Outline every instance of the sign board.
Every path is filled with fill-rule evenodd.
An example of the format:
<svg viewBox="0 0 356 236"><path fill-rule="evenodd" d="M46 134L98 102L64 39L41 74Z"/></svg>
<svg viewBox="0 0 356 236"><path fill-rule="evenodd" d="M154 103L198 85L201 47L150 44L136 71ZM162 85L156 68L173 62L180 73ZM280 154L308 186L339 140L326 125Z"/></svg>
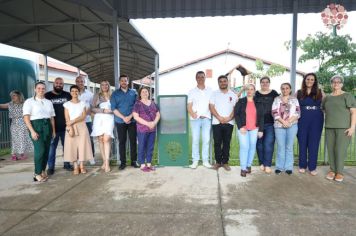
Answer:
<svg viewBox="0 0 356 236"><path fill-rule="evenodd" d="M163 95L158 97L158 103L160 110L161 118L158 127L158 145L159 165L166 166L185 166L189 164L189 132L188 127L187 104L187 95Z"/></svg>

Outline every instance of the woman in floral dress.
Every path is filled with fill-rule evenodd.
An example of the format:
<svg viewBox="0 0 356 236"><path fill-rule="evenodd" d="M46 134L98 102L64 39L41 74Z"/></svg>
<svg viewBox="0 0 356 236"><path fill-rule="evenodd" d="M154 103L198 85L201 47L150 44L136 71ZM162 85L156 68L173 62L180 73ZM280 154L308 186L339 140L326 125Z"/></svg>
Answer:
<svg viewBox="0 0 356 236"><path fill-rule="evenodd" d="M23 96L21 92L14 89L10 94L11 100L9 103L4 104L0 104L0 108L9 110L9 117L11 120L10 130L11 136L11 153L13 161L26 159L27 157L26 153L27 153L33 150L33 146L31 141L29 135L28 131L23 119L23 111L22 111L24 100Z"/></svg>

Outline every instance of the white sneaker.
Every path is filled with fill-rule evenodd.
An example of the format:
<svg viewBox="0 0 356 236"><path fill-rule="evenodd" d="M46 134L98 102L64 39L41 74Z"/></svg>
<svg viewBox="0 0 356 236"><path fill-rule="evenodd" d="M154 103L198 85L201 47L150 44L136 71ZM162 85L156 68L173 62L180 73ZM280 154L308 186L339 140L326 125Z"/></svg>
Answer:
<svg viewBox="0 0 356 236"><path fill-rule="evenodd" d="M90 160L89 159L90 165L95 165L95 159L94 158Z"/></svg>
<svg viewBox="0 0 356 236"><path fill-rule="evenodd" d="M212 169L212 165L208 162L205 162L204 161L203 166L210 169L211 167Z"/></svg>
<svg viewBox="0 0 356 236"><path fill-rule="evenodd" d="M189 166L190 168L195 169L198 167L198 161L194 161L192 164L192 165Z"/></svg>

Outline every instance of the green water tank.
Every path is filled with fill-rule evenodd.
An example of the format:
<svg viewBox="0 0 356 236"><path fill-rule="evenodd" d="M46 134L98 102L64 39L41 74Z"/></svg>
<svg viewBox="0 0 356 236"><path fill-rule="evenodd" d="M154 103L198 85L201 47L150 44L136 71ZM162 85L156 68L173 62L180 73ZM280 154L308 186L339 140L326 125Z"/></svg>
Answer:
<svg viewBox="0 0 356 236"><path fill-rule="evenodd" d="M34 91L34 85L38 76L36 63L32 61L23 59L5 56L0 56L0 103L4 103L10 101L9 93L13 90L17 90L21 91L24 95L25 99L33 95Z"/></svg>

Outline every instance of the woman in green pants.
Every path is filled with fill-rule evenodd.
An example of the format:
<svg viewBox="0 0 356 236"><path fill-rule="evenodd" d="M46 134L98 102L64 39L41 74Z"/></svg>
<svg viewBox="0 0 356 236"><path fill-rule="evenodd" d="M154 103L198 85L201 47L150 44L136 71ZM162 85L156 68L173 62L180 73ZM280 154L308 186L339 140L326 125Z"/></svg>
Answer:
<svg viewBox="0 0 356 236"><path fill-rule="evenodd" d="M356 125L356 101L352 94L342 91L343 83L343 78L337 74L330 79L332 91L332 93L325 98L322 104L323 110L325 110L325 128L326 142L330 166L330 170L326 177L327 179L341 182L344 178L343 172L344 166L344 160L347 154L348 145L350 144L351 138L355 131Z"/></svg>
<svg viewBox="0 0 356 236"><path fill-rule="evenodd" d="M23 110L24 120L26 125L30 132L30 136L32 141L34 145L34 153L35 173L33 179L34 181L45 182L48 178L45 171L47 163L51 138L55 137L54 118L55 114L52 102L44 98L44 96L46 89L44 82L37 82L35 85L35 96L30 98L26 100L23 106Z"/></svg>

